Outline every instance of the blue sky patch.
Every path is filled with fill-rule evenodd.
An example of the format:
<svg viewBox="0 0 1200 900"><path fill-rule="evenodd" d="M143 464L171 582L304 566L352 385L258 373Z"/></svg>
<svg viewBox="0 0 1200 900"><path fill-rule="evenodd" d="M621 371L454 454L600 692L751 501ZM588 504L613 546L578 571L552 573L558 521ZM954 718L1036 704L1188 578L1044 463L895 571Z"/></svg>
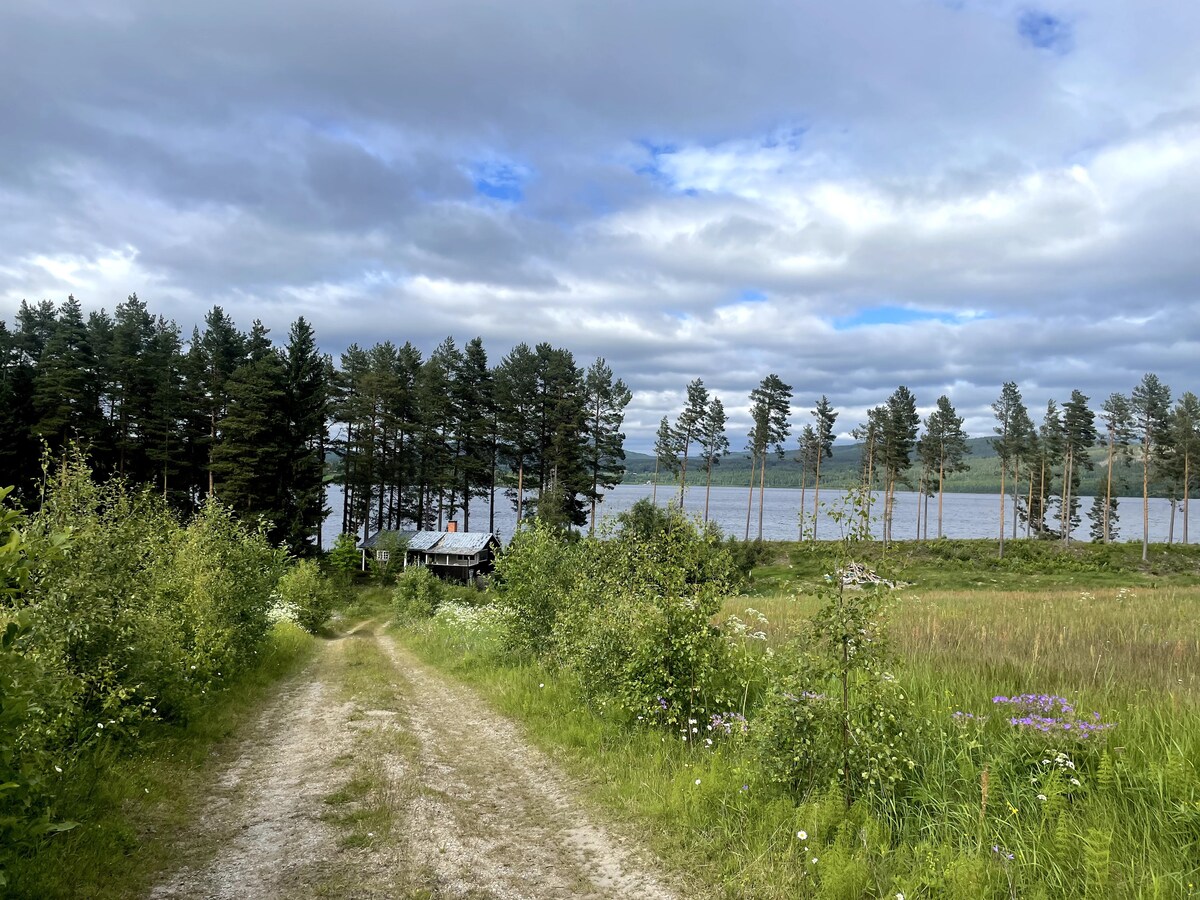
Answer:
<svg viewBox="0 0 1200 900"><path fill-rule="evenodd" d="M756 289L745 289L737 297L738 302L747 303L751 303L764 302L768 299L767 294L760 290Z"/></svg>
<svg viewBox="0 0 1200 900"><path fill-rule="evenodd" d="M505 160L489 160L471 164L469 170L475 190L479 195L504 202L517 203L524 199L524 185L529 181L532 173L528 168Z"/></svg>
<svg viewBox="0 0 1200 900"><path fill-rule="evenodd" d="M835 317L832 322L835 330L843 331L854 328L878 325L903 324L926 321L933 321L951 323L958 321L958 317L951 313L883 305L865 308L849 316Z"/></svg>
<svg viewBox="0 0 1200 900"><path fill-rule="evenodd" d="M1028 10L1021 15L1018 21L1018 34L1034 47L1058 54L1067 54L1073 47L1073 32L1069 23L1048 13L1032 10Z"/></svg>

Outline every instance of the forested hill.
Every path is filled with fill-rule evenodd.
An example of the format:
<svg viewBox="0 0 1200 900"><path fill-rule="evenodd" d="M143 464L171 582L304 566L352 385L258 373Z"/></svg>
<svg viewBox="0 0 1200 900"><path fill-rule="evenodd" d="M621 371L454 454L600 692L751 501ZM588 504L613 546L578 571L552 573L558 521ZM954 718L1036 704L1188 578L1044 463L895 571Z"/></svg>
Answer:
<svg viewBox="0 0 1200 900"><path fill-rule="evenodd" d="M946 491L991 493L999 491L1000 481L999 459L989 437L976 437L967 441L971 452L967 459L970 469L946 477ZM833 458L822 461L822 487L843 489L860 479L862 444L834 444ZM747 486L751 469L749 453L742 451L725 456L713 469L712 484L724 486ZM770 487L801 487L801 466L795 460L796 450L790 447L783 459L771 454L767 465L766 484ZM627 450L625 483L649 483L654 479L655 456ZM1120 485L1122 493L1140 493L1140 467L1130 463L1118 465L1113 477ZM1085 495L1091 493L1102 476L1104 467L1104 449L1097 446L1092 452L1094 471L1083 473L1080 490ZM702 458L689 457L687 471L688 484L704 484L706 475ZM914 488L920 475L919 463L908 473ZM676 482L677 476L660 474L659 483Z"/></svg>

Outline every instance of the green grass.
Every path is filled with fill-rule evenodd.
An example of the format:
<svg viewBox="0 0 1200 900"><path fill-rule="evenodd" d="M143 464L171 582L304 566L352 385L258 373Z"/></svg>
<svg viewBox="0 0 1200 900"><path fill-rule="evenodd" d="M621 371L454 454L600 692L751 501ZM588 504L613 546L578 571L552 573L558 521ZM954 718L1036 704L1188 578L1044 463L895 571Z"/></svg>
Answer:
<svg viewBox="0 0 1200 900"><path fill-rule="evenodd" d="M75 767L59 798L58 815L81 823L75 829L50 838L34 856L17 859L8 873L10 882L6 896L36 898L124 898L144 894L156 876L181 864L215 852L216 847L181 847L173 841L203 804L205 784L221 758L222 745L250 719L279 680L297 672L312 655L315 640L293 624L277 624L263 650L258 664L209 702L186 726L146 726L133 749L105 743Z"/></svg>
<svg viewBox="0 0 1200 900"><path fill-rule="evenodd" d="M408 628L403 637L423 658L471 684L586 783L594 801L644 828L652 845L670 864L707 885L697 895L761 898L806 897L1046 897L1200 897L1200 588L1194 587L1194 550L1150 574L1117 552L1082 559L1073 573L1038 570L1039 558L1031 557L996 575L1002 586L989 583L969 541L961 561L948 554L912 553L915 586L896 592L890 616L892 643L900 658L894 670L926 724L915 753L917 777L904 797L846 810L838 793L818 784L797 798L764 782L752 742L728 741L711 749L682 743L677 736L609 718L584 704L569 673L503 655L495 635L453 631L437 622ZM818 604L811 591L821 564L800 565L808 549L779 547L790 559L756 575L771 575L788 590L729 600L724 610L741 615L752 605L769 619L767 642L781 658L789 636L803 627ZM1052 739L1015 728L993 697L1029 692L1061 695L1085 715L1095 711L1117 726L1099 740ZM988 717L979 724L954 719L955 710ZM1054 765L1056 752L1066 752L1075 769Z"/></svg>
<svg viewBox="0 0 1200 900"><path fill-rule="evenodd" d="M1075 542L1065 548L1060 542L1029 540L1006 541L1003 559L994 540L943 540L894 542L887 549L878 540L854 545L851 557L876 569L882 576L907 582L921 590L974 591L1115 588L1151 589L1169 585L1200 585L1200 545L1149 545L1149 562L1142 563L1140 543L1098 544ZM753 596L773 596L782 592L811 591L834 566L834 549L830 543L767 542L762 550L766 564L754 568L747 593Z"/></svg>

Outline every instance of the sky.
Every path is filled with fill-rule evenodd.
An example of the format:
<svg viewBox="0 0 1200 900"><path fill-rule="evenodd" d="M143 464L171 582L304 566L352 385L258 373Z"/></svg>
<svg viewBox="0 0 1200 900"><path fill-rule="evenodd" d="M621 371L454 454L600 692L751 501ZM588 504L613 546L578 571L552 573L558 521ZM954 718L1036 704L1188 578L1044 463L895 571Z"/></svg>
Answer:
<svg viewBox="0 0 1200 900"><path fill-rule="evenodd" d="M327 353L388 339L430 350L445 337L482 337L495 364L519 341L569 347L583 366L602 355L635 393L625 421L629 448L647 450L661 415L679 413L688 381L698 377L726 403L735 450L748 426L747 393L771 371L795 388L796 429L823 393L836 405L843 436L902 383L915 392L923 415L946 393L975 435L991 433L991 406L1005 381L1016 381L1037 420L1046 402L1082 389L1095 405L1153 370L1178 393L1200 386L1200 5L1192 1L841 0L837 2L665 0L404 0L162 2L158 0L4 0L0 23L0 319L10 320L21 300L77 298L87 310L114 307L132 292L189 331L217 303L245 329L259 317L280 341L297 315L309 319Z"/></svg>

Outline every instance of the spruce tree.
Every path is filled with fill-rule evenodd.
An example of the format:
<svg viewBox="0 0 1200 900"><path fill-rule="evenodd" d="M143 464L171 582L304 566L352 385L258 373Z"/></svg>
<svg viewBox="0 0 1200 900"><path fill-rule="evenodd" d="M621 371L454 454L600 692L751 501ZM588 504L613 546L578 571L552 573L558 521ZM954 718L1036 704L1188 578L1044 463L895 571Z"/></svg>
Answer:
<svg viewBox="0 0 1200 900"><path fill-rule="evenodd" d="M289 440L287 365L268 337L268 330L256 319L246 343L247 359L222 384L227 409L222 417L217 444L213 449L211 466L219 499L246 522L264 521L268 539L273 543L283 542L288 532L288 488L291 458Z"/></svg>
<svg viewBox="0 0 1200 900"><path fill-rule="evenodd" d="M208 459L208 494L214 496L216 484L212 461L219 441L222 422L229 406L228 383L233 374L242 364L246 355L246 336L238 331L233 321L220 306L214 306L205 317L205 331L199 336L198 345L200 366L199 385L204 414L208 421L209 429L205 446Z"/></svg>
<svg viewBox="0 0 1200 900"><path fill-rule="evenodd" d="M324 456L330 405L330 387L328 383L329 359L318 350L314 331L306 320L300 317L292 323L283 355L285 366L285 395L287 474L287 498L284 510L284 541L292 553L299 556L307 555L314 551L313 537L319 550L321 525L327 513L325 502Z"/></svg>
<svg viewBox="0 0 1200 900"><path fill-rule="evenodd" d="M79 302L70 295L61 308L52 334L46 342L37 365L34 381L34 407L37 418L33 428L35 434L58 453L69 440L89 444L100 432L99 392L95 377L96 363Z"/></svg>

